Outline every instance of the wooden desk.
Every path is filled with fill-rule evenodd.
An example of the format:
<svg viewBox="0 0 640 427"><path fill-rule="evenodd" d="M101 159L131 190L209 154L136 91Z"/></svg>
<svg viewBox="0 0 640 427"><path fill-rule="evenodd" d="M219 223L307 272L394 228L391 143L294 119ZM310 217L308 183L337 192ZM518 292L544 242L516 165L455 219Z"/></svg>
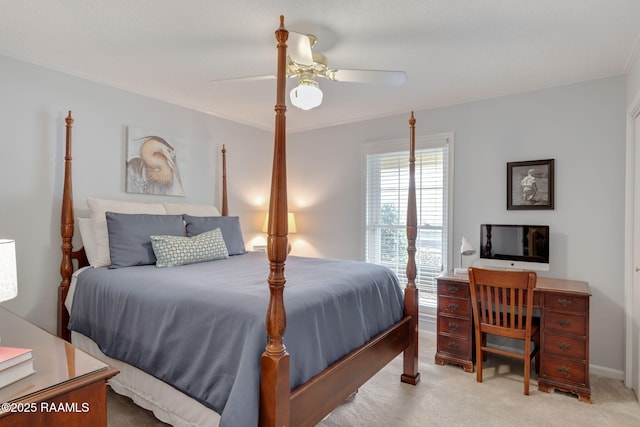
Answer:
<svg viewBox="0 0 640 427"><path fill-rule="evenodd" d="M534 297L534 307L540 308L541 326L540 373L538 377L538 387L540 391L548 392L553 388L578 395L580 401L591 402L591 394L589 382L589 305L590 291L587 282L538 277ZM437 350L434 361L442 366L445 362L462 366L466 372L474 372L474 336L472 308L470 299L468 274L460 275L449 272L437 278L438 299L437 322Z"/></svg>
<svg viewBox="0 0 640 427"><path fill-rule="evenodd" d="M51 426L79 427L84 426L107 426L106 397L106 381L119 371L79 350L69 343L32 324L0 306L0 329L1 345L32 349L36 373L0 389L0 404L4 404L0 410L0 427Z"/></svg>

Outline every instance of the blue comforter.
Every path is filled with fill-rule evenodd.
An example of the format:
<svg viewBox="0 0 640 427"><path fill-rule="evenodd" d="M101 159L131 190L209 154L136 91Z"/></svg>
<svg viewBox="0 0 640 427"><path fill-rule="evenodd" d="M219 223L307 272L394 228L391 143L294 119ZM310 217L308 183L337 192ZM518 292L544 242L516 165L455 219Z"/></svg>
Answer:
<svg viewBox="0 0 640 427"><path fill-rule="evenodd" d="M266 345L265 319L269 293L266 281L269 268L265 253L249 253L224 260L167 268L140 266L117 269L99 268L87 269L79 275L72 308L70 329L92 338L106 355L126 362L162 380L221 414L221 426L255 426L258 421L260 356ZM385 267L360 262L296 257L288 257L285 273L287 280L284 295L287 323L284 341L290 356L290 375L293 390L340 358L401 319L403 315L403 299L397 277Z"/></svg>

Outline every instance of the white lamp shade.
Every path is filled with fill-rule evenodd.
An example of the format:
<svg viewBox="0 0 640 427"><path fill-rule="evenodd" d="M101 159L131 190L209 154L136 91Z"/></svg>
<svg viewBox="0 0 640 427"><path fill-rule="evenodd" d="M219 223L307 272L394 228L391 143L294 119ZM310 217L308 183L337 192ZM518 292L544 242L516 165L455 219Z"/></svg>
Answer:
<svg viewBox="0 0 640 427"><path fill-rule="evenodd" d="M0 239L0 302L12 299L16 297L18 292L17 283L17 269L16 262L15 241L7 239Z"/></svg>
<svg viewBox="0 0 640 427"><path fill-rule="evenodd" d="M475 249L473 247L466 238L466 237L463 236L462 238L460 251L461 255L471 255L475 253Z"/></svg>
<svg viewBox="0 0 640 427"><path fill-rule="evenodd" d="M300 84L291 91L290 94L291 101L293 105L303 110L309 110L319 106L322 103L323 95L316 82L300 82Z"/></svg>
<svg viewBox="0 0 640 427"><path fill-rule="evenodd" d="M467 269L462 267L462 260L463 256L471 255L475 253L475 250L466 238L463 236L461 241L460 254L460 268L454 268L454 274L467 274Z"/></svg>

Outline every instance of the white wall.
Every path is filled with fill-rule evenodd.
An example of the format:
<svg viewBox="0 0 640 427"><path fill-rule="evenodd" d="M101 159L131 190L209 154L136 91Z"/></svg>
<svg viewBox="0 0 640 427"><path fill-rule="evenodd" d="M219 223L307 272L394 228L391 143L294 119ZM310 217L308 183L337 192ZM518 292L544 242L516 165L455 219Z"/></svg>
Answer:
<svg viewBox="0 0 640 427"><path fill-rule="evenodd" d="M637 101L637 97L640 96L640 42L638 42L634 54L633 59L630 63L629 71L627 77L627 102L630 106L632 102Z"/></svg>
<svg viewBox="0 0 640 427"><path fill-rule="evenodd" d="M428 111L417 111L417 135L455 132L454 242L464 234L477 246L480 222L547 222L552 228L551 256L553 264L549 276L590 281L593 294L591 310L591 363L616 371L623 370L624 327L622 262L623 245L625 104L625 80L623 76ZM246 241L264 239L260 230L268 202L273 134L0 56L0 120L4 160L0 175L4 184L0 189L0 236L17 240L20 296L4 305L49 330L54 332L60 251L59 223L64 147L64 117L70 108L74 115L74 198L79 206L89 196L141 199L124 193L124 154L126 126L132 125L164 132L188 141L188 170L185 174L186 202L218 203L219 195L211 188L219 183L219 148L226 143L229 154L230 213L240 215ZM293 254L362 259L362 220L363 216L361 146L365 142L404 138L409 136L408 111L403 115L288 135L290 210L297 213L299 234L293 235ZM506 211L506 161L556 158L556 209L552 211ZM148 201L163 199L145 196Z"/></svg>
<svg viewBox="0 0 640 427"><path fill-rule="evenodd" d="M624 366L624 291L623 278L625 130L625 76L618 76L589 82L415 113L417 136L453 131L455 138L454 213L454 242L458 242L464 234L477 249L480 223L543 223L551 226L551 269L545 276L588 281L591 287L591 363L621 377ZM294 253L362 259L362 214L361 145L366 142L409 137L408 113L401 115L292 135L289 139L289 152L297 164L290 167L289 180L292 191L291 209L299 212L299 235L294 235ZM555 209L547 211L506 211L506 162L537 160L555 158Z"/></svg>
<svg viewBox="0 0 640 427"><path fill-rule="evenodd" d="M627 214L626 231L627 237L625 273L627 310L628 315L627 324L627 341L626 364L627 370L625 380L625 384L635 390L636 396L640 396L640 293L638 289L637 274L634 269L637 256L634 252L634 246L636 239L634 233L640 224L634 223L634 201L637 206L638 201L634 200L635 189L638 183L634 182L637 169L640 165L636 164L638 146L637 142L640 131L636 124L636 118L640 101L640 52L637 45L627 78L627 111L628 115L627 128L627 173L626 180Z"/></svg>
<svg viewBox="0 0 640 427"><path fill-rule="evenodd" d="M229 152L230 211L243 219L247 216L247 205L237 196L243 189L236 177L244 174L250 182L263 178L256 175L262 169L265 157L260 151L270 149L273 137L270 133L94 83L0 55L0 119L2 158L0 173L0 236L14 238L16 242L18 264L19 296L5 306L50 331L55 332L57 289L60 279L60 203L62 192L65 129L64 118L70 109L75 119L73 138L73 154L74 198L78 209L82 208L88 196L149 201L168 200L219 205L220 148L225 143ZM166 197L124 194L124 172L126 129L128 125L154 130L185 140L188 144L187 151L178 153L178 160L185 165L183 175L186 197ZM246 161L250 166L258 162L260 167L248 167L246 172L242 170ZM256 157L245 155L256 152Z"/></svg>

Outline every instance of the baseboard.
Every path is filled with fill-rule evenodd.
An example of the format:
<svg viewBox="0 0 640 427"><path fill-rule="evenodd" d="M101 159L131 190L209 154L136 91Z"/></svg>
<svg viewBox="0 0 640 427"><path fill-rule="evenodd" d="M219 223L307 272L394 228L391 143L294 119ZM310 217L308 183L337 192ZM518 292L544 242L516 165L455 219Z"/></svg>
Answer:
<svg viewBox="0 0 640 427"><path fill-rule="evenodd" d="M599 365L589 364L590 374L617 380L624 381L625 377L624 371L605 367Z"/></svg>

